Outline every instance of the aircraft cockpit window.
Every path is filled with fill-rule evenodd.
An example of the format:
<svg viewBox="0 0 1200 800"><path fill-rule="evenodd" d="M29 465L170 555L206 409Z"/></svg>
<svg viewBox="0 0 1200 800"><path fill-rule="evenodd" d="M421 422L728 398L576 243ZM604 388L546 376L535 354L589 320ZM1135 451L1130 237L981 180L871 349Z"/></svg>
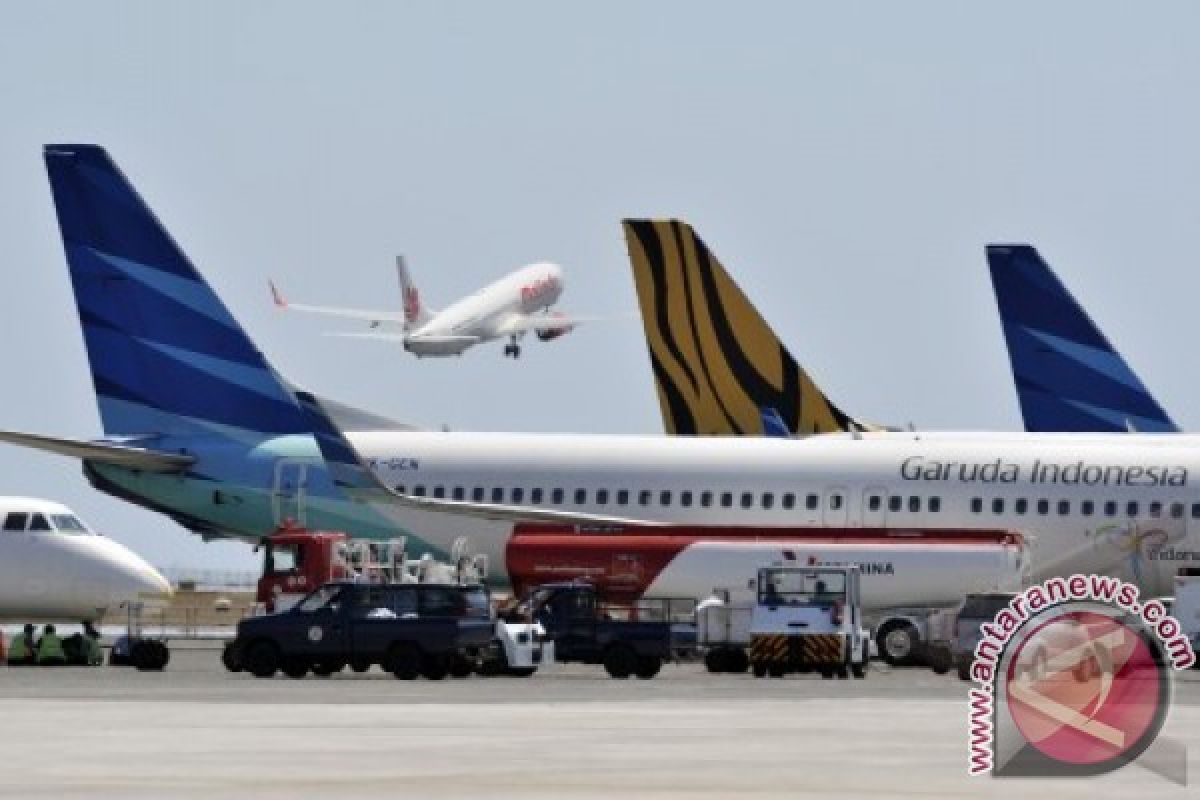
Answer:
<svg viewBox="0 0 1200 800"><path fill-rule="evenodd" d="M38 513L32 515L30 523L29 530L34 531L50 531L51 528L49 523L44 514Z"/></svg>
<svg viewBox="0 0 1200 800"><path fill-rule="evenodd" d="M13 512L6 515L3 527L3 531L25 531L28 521L28 514L24 512Z"/></svg>
<svg viewBox="0 0 1200 800"><path fill-rule="evenodd" d="M51 516L55 528L62 532L75 533L88 533L89 531L77 517L69 514L60 514Z"/></svg>

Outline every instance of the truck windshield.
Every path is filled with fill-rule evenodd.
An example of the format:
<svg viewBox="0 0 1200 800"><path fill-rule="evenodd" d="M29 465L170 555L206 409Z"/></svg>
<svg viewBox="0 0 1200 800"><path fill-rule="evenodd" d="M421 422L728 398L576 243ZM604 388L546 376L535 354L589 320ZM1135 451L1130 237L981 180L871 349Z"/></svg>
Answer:
<svg viewBox="0 0 1200 800"><path fill-rule="evenodd" d="M336 610L339 606L343 587L334 585L335 586L326 586L316 590L303 599L297 607L300 612L312 612L326 607Z"/></svg>
<svg viewBox="0 0 1200 800"><path fill-rule="evenodd" d="M760 580L759 593L759 602L768 605L830 605L837 601L844 601L846 590L846 578L845 573L833 571L813 570L792 570L765 570Z"/></svg>
<svg viewBox="0 0 1200 800"><path fill-rule="evenodd" d="M486 618L491 616L491 607L490 600L486 591L480 587L472 587L464 590L465 606L466 604L465 616L470 617Z"/></svg>
<svg viewBox="0 0 1200 800"><path fill-rule="evenodd" d="M964 602L963 608L959 613L959 617L977 619L985 619L992 618L1008 605L1015 595L1010 593L993 593L985 594L968 595Z"/></svg>

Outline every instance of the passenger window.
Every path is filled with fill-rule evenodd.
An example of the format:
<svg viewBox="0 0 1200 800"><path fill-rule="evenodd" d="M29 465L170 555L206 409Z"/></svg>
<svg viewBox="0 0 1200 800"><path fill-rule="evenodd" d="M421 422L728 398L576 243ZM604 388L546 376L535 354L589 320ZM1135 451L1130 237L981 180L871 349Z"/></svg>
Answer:
<svg viewBox="0 0 1200 800"><path fill-rule="evenodd" d="M982 513L983 503L982 498L975 497L971 499L970 505L972 513Z"/></svg>
<svg viewBox="0 0 1200 800"><path fill-rule="evenodd" d="M701 494L700 501L701 506L706 508L711 507L713 500L713 492L705 490Z"/></svg>
<svg viewBox="0 0 1200 800"><path fill-rule="evenodd" d="M414 496L420 497L424 497L426 493L425 487L422 485L418 485L414 487L413 492Z"/></svg>
<svg viewBox="0 0 1200 800"><path fill-rule="evenodd" d="M454 488L452 494L453 500L458 501L463 501L465 497L465 491L463 487L459 486Z"/></svg>
<svg viewBox="0 0 1200 800"><path fill-rule="evenodd" d="M795 504L795 497L794 493L785 493L782 498L782 507L785 509L790 510L794 508Z"/></svg>
<svg viewBox="0 0 1200 800"><path fill-rule="evenodd" d="M996 514L1000 514L1004 513L1004 509L1005 503L1003 498L993 498L992 503L992 512Z"/></svg>
<svg viewBox="0 0 1200 800"><path fill-rule="evenodd" d="M921 503L919 496L910 496L908 500L908 509L910 513L917 513L920 511Z"/></svg>
<svg viewBox="0 0 1200 800"><path fill-rule="evenodd" d="M660 504L663 506L667 506L671 505L672 497L672 493L665 490L660 492Z"/></svg>
<svg viewBox="0 0 1200 800"><path fill-rule="evenodd" d="M405 494L405 489L403 485L397 485L394 487L396 492L397 493L402 495Z"/></svg>
<svg viewBox="0 0 1200 800"><path fill-rule="evenodd" d="M1049 501L1046 499L1039 499L1037 503L1037 513L1040 515L1047 515L1049 512Z"/></svg>
<svg viewBox="0 0 1200 800"><path fill-rule="evenodd" d="M720 499L722 507L727 508L732 507L733 503L733 494L730 492L722 492Z"/></svg>
<svg viewBox="0 0 1200 800"><path fill-rule="evenodd" d="M869 511L876 512L880 510L882 506L882 498L878 495L870 495L868 499L868 507Z"/></svg>
<svg viewBox="0 0 1200 800"><path fill-rule="evenodd" d="M531 503L535 505L540 505L543 501L543 488L534 488L531 492Z"/></svg>
<svg viewBox="0 0 1200 800"><path fill-rule="evenodd" d="M492 503L497 504L503 504L503 489L496 487L492 489L491 498Z"/></svg>
<svg viewBox="0 0 1200 800"><path fill-rule="evenodd" d="M576 505L582 505L586 503L587 493L585 489L580 488L575 490L574 497L574 501Z"/></svg>
<svg viewBox="0 0 1200 800"><path fill-rule="evenodd" d="M1126 506L1126 512L1127 516L1134 517L1138 516L1139 506L1138 502L1134 501L1129 501Z"/></svg>
<svg viewBox="0 0 1200 800"><path fill-rule="evenodd" d="M1170 514L1172 518L1179 519L1183 517L1184 509L1182 503L1171 503L1170 510Z"/></svg>
<svg viewBox="0 0 1200 800"><path fill-rule="evenodd" d="M472 490L472 498L473 502L480 503L484 502L485 494L485 490L481 487L474 487Z"/></svg>
<svg viewBox="0 0 1200 800"><path fill-rule="evenodd" d="M805 506L807 510L816 510L818 507L818 495L810 493L806 497Z"/></svg>
<svg viewBox="0 0 1200 800"><path fill-rule="evenodd" d="M939 496L931 496L928 501L928 508L931 513L939 513L941 506L941 500Z"/></svg>
<svg viewBox="0 0 1200 800"><path fill-rule="evenodd" d="M680 505L686 507L690 507L692 504L692 491L682 491L680 494Z"/></svg>
<svg viewBox="0 0 1200 800"><path fill-rule="evenodd" d="M1094 511L1094 503L1090 500L1086 500L1081 502L1080 508L1081 512L1084 516L1091 516Z"/></svg>
<svg viewBox="0 0 1200 800"><path fill-rule="evenodd" d="M762 496L762 507L769 510L773 507L774 503L774 498L772 493L764 493Z"/></svg>
<svg viewBox="0 0 1200 800"><path fill-rule="evenodd" d="M399 617L412 616L418 614L418 608L417 595L415 590L408 588L392 589L392 609Z"/></svg>
<svg viewBox="0 0 1200 800"><path fill-rule="evenodd" d="M1114 501L1106 501L1104 505L1104 515L1110 517L1116 516L1117 512L1117 503ZM1193 508L1200 508L1200 504L1199 504Z"/></svg>
<svg viewBox="0 0 1200 800"><path fill-rule="evenodd" d="M432 587L427 587L419 591L420 612L424 615L439 616L459 616L463 609L458 590L452 588Z"/></svg>
<svg viewBox="0 0 1200 800"><path fill-rule="evenodd" d="M644 506L650 505L652 496L652 492L648 490L641 490L638 497L639 505Z"/></svg>
<svg viewBox="0 0 1200 800"><path fill-rule="evenodd" d="M23 531L27 528L28 514L23 512L8 513L5 519L3 529L5 531Z"/></svg>
<svg viewBox="0 0 1200 800"><path fill-rule="evenodd" d="M1158 501L1154 501L1149 504L1149 516L1157 518L1162 516L1162 503Z"/></svg>
<svg viewBox="0 0 1200 800"><path fill-rule="evenodd" d="M1191 517L1194 519L1200 518L1200 503L1193 503L1191 506Z"/></svg>
<svg viewBox="0 0 1200 800"><path fill-rule="evenodd" d="M743 492L741 495L741 507L744 509L750 509L753 505L753 494L749 492Z"/></svg>
<svg viewBox="0 0 1200 800"><path fill-rule="evenodd" d="M607 489L601 489L596 491L596 504L601 505L607 504L608 500L609 492Z"/></svg>
<svg viewBox="0 0 1200 800"><path fill-rule="evenodd" d="M44 515L40 513L34 513L31 518L29 530L34 531L49 531L51 528L48 521Z"/></svg>
<svg viewBox="0 0 1200 800"><path fill-rule="evenodd" d="M1014 503L1014 510L1019 515L1024 515L1028 509L1028 502L1026 498L1017 498Z"/></svg>
<svg viewBox="0 0 1200 800"><path fill-rule="evenodd" d="M521 504L524 499L524 492L522 488L513 488L511 491L512 504Z"/></svg>
<svg viewBox="0 0 1200 800"><path fill-rule="evenodd" d="M829 508L835 511L840 510L843 506L843 496L839 493L834 493L829 496Z"/></svg>
<svg viewBox="0 0 1200 800"><path fill-rule="evenodd" d="M888 510L892 512L901 512L903 500L901 496L897 495L891 495L888 500Z"/></svg>
<svg viewBox="0 0 1200 800"><path fill-rule="evenodd" d="M437 499L444 499L445 491L443 486L436 486L433 491L433 497Z"/></svg>
<svg viewBox="0 0 1200 800"><path fill-rule="evenodd" d="M623 489L617 491L617 503L623 506L628 504L629 498L629 491Z"/></svg>
<svg viewBox="0 0 1200 800"><path fill-rule="evenodd" d="M552 492L552 503L555 505L559 505L563 504L565 496L565 491L561 488L555 488Z"/></svg>
<svg viewBox="0 0 1200 800"><path fill-rule="evenodd" d="M1060 500L1057 505L1057 513L1062 516L1069 515L1070 511L1070 502L1066 500Z"/></svg>

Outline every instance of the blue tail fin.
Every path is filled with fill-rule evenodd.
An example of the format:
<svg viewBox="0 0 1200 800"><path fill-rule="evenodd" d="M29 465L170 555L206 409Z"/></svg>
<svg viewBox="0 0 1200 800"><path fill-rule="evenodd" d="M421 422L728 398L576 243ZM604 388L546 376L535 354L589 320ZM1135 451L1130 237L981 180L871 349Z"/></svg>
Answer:
<svg viewBox="0 0 1200 800"><path fill-rule="evenodd" d="M45 157L104 431L110 435L181 435L217 433L237 438L308 431L303 411L258 350L101 146L46 145Z"/></svg>
<svg viewBox="0 0 1200 800"><path fill-rule="evenodd" d="M1034 248L1028 245L988 245L987 256L1026 430L1032 432L1114 432L1132 429L1142 432L1177 432L1178 428Z"/></svg>
<svg viewBox="0 0 1200 800"><path fill-rule="evenodd" d="M784 422L778 410L772 407L765 406L760 408L764 436L782 438L790 438L792 434L790 430Z"/></svg>

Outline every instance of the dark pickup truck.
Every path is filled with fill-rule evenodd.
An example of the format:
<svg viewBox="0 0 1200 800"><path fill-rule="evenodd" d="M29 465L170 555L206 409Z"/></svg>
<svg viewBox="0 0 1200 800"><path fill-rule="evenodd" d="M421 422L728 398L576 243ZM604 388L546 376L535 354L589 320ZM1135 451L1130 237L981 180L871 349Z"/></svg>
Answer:
<svg viewBox="0 0 1200 800"><path fill-rule="evenodd" d="M665 660L670 659L676 642L672 624L667 621L641 621L629 618L617 618L599 601L594 587L581 583L556 583L536 587L525 601L533 619L544 626L547 639L553 640L555 661L602 664L611 677L621 679L634 675L643 679L652 678L658 674Z"/></svg>
<svg viewBox="0 0 1200 800"><path fill-rule="evenodd" d="M436 680L451 674L462 676L470 673L490 644L494 630L489 594L480 585L412 584L369 584L334 582L317 589L287 611L244 619L222 659L232 671L245 670L258 677L272 677L279 669L292 678L303 678L310 669L318 676L329 676L348 665L361 673L377 663L400 679L413 679L420 675Z"/></svg>

